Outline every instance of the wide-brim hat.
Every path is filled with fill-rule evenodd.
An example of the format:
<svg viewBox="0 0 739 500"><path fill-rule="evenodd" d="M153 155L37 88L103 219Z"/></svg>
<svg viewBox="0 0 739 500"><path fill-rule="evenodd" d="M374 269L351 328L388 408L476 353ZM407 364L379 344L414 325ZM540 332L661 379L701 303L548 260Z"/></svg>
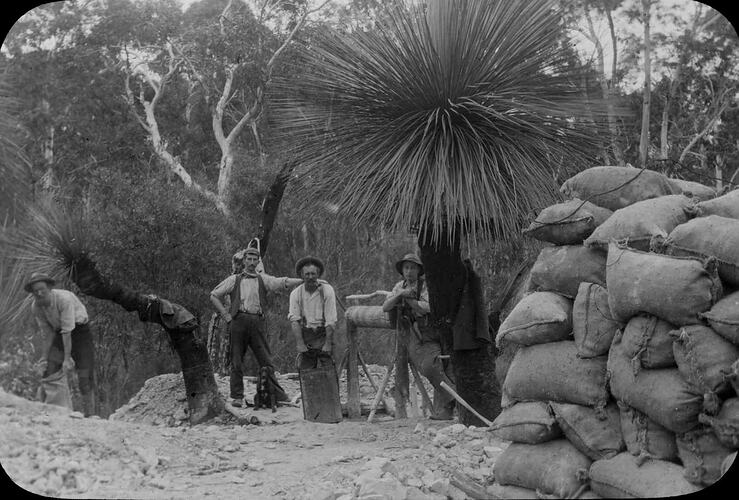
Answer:
<svg viewBox="0 0 739 500"><path fill-rule="evenodd" d="M301 277L301 272L303 267L310 264L317 266L319 269L319 275L322 275L324 271L324 264L319 258L311 256L307 256L298 260L295 267L297 277Z"/></svg>
<svg viewBox="0 0 739 500"><path fill-rule="evenodd" d="M38 272L32 274L28 282L24 286L25 291L31 293L32 291L32 285L38 282L42 282L42 281L46 282L49 286L53 286L55 284L55 280L47 274Z"/></svg>
<svg viewBox="0 0 739 500"><path fill-rule="evenodd" d="M403 274L402 270L402 266L404 262L408 261L417 264L419 267L419 276L424 274L424 268L422 263L420 259L416 254L412 253L407 253L409 254L404 255L400 260L396 262L395 267L399 274Z"/></svg>

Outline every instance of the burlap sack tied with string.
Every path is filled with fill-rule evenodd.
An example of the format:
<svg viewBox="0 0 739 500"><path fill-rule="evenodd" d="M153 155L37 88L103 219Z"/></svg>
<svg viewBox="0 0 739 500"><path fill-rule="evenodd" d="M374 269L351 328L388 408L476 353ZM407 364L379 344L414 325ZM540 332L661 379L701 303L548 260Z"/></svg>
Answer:
<svg viewBox="0 0 739 500"><path fill-rule="evenodd" d="M631 167L611 166L596 166L582 171L564 182L559 191L568 199L578 198L589 201L597 205L614 211L625 207L637 202L666 195L679 194L678 188L674 187L666 176L656 171Z"/></svg>
<svg viewBox="0 0 739 500"><path fill-rule="evenodd" d="M536 218L523 233L540 241L548 242L557 245L573 245L580 244L600 225L612 215L612 211L579 199L575 199L552 205L543 209Z"/></svg>
<svg viewBox="0 0 739 500"><path fill-rule="evenodd" d="M613 317L620 321L626 322L639 313L649 313L678 326L700 324L701 320L698 315L709 310L722 295L722 286L717 274L715 261L711 259L705 261L687 257L674 257L637 251L627 247L622 243L610 242L606 268L606 285L609 295L609 304Z"/></svg>
<svg viewBox="0 0 739 500"><path fill-rule="evenodd" d="M666 237L675 228L688 221L690 212L694 207L696 202L691 198L680 194L664 196L638 202L624 208L617 210L584 241L584 246L591 248L607 248L610 240L627 240L630 247L647 252L650 248L650 241L656 236Z"/></svg>

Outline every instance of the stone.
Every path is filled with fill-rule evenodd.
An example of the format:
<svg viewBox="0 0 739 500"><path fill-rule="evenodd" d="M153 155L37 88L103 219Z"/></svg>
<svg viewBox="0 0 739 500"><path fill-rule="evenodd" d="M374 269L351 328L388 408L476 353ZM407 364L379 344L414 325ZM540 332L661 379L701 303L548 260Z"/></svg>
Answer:
<svg viewBox="0 0 739 500"><path fill-rule="evenodd" d="M485 455L491 458L497 458L503 451L501 448L493 446L487 446L483 448Z"/></svg>
<svg viewBox="0 0 739 500"><path fill-rule="evenodd" d="M464 432L467 427L463 424L454 424L446 428L450 434L458 434Z"/></svg>
<svg viewBox="0 0 739 500"><path fill-rule="evenodd" d="M406 489L398 480L377 479L372 480L368 480L361 485L358 494L359 498L371 497L378 494L378 498L396 499L405 498L406 494Z"/></svg>
<svg viewBox="0 0 739 500"><path fill-rule="evenodd" d="M374 468L382 469L386 464L390 462L390 459L385 457L374 457L368 461L365 465L365 469Z"/></svg>
<svg viewBox="0 0 739 500"><path fill-rule="evenodd" d="M366 470L359 475L355 480L355 484L361 488L361 486L368 482L378 480L380 479L383 473L379 468L374 468Z"/></svg>
<svg viewBox="0 0 739 500"><path fill-rule="evenodd" d="M264 468L264 464L261 460L254 458L248 460L246 464L246 468L247 470L258 471L263 471L265 467Z"/></svg>
<svg viewBox="0 0 739 500"><path fill-rule="evenodd" d="M466 445L466 447L471 450L483 450L484 446L484 440L479 438L469 441Z"/></svg>
<svg viewBox="0 0 739 500"><path fill-rule="evenodd" d="M456 487L452 485L448 485L444 493L448 499L455 500L466 500L468 497L463 491Z"/></svg>
<svg viewBox="0 0 739 500"><path fill-rule="evenodd" d="M423 486L423 483L419 478L415 477L410 477L405 480L406 485L411 487L420 488Z"/></svg>
<svg viewBox="0 0 739 500"><path fill-rule="evenodd" d="M450 486L448 478L435 478L433 482L428 486L431 491L442 494L446 495L449 487Z"/></svg>
<svg viewBox="0 0 739 500"><path fill-rule="evenodd" d="M413 432L416 433L422 433L424 432L426 428L425 427L422 423L418 423L415 427Z"/></svg>

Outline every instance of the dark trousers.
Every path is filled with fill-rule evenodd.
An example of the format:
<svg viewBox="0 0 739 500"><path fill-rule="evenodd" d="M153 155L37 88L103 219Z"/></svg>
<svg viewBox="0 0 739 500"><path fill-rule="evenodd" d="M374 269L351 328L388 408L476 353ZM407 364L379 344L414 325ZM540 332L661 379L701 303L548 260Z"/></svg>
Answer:
<svg viewBox="0 0 739 500"><path fill-rule="evenodd" d="M94 365L94 346L91 332L88 324L78 324L71 333L71 356L75 363L75 367L78 377L80 392L84 395L90 394L93 389ZM43 377L47 377L52 374L58 372L62 367L64 356L64 351L63 342L61 334L56 334L52 342L47 359L47 367Z"/></svg>
<svg viewBox="0 0 739 500"><path fill-rule="evenodd" d="M433 411L437 412L451 405L454 399L448 392L441 387L441 381L445 382L450 388L457 390L451 379L451 367L445 368L443 362L439 357L442 353L439 335L433 328L419 325L420 339L410 330L408 337L408 352L409 358L420 374L428 379L434 387Z"/></svg>
<svg viewBox="0 0 739 500"><path fill-rule="evenodd" d="M250 347L260 367L267 366L274 368L269 347L264 334L265 328L265 322L262 316L240 312L232 319L230 326L231 350L230 394L233 399L244 399L244 386L243 382L244 372L244 358L247 348ZM289 399L284 391L274 379L277 401L285 401Z"/></svg>
<svg viewBox="0 0 739 500"><path fill-rule="evenodd" d="M308 369L312 369L320 367L330 366L334 364L331 354L318 349L310 349L307 351L299 354L298 359L298 370Z"/></svg>
<svg viewBox="0 0 739 500"><path fill-rule="evenodd" d="M302 327L302 336L305 343L309 350L298 355L298 369L311 369L326 366L333 364L333 359L330 353L322 350L326 340L326 331L324 327L312 328Z"/></svg>

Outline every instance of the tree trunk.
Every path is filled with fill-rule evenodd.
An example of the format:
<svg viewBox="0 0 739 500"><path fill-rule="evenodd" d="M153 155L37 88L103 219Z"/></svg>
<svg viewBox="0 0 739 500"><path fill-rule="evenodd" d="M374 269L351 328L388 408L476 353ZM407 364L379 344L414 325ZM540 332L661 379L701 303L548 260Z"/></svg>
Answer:
<svg viewBox="0 0 739 500"><path fill-rule="evenodd" d="M262 221L258 230L258 234L262 256L265 256L269 240L284 192L291 176L298 162L290 160L284 163L267 193L262 203Z"/></svg>
<svg viewBox="0 0 739 500"><path fill-rule="evenodd" d="M612 97L617 84L617 71L618 47L613 18L612 14L613 6L611 2L606 2L605 11L609 27L612 48L611 77L608 87L607 106L609 124L609 128L611 133L611 146L618 165L624 165L625 163L622 152L617 140L618 134L618 128L615 116L615 111L613 107Z"/></svg>
<svg viewBox="0 0 739 500"><path fill-rule="evenodd" d="M99 273L94 262L88 256L77 259L72 268L72 279L79 287L82 292L99 299L108 300L118 304L128 311L137 311L142 321L160 324L169 336L172 346L179 356L187 395L190 424L198 424L221 413L224 404L217 387L206 347L202 341L195 336L197 324L178 325L175 327L167 326L163 323L160 311L161 301L154 296L142 294L110 282Z"/></svg>
<svg viewBox="0 0 739 500"><path fill-rule="evenodd" d="M459 307L465 283L466 270L461 257L459 231L455 231L455 237L450 241L447 234L442 234L438 243L434 244L431 240L431 229L420 232L418 241L429 293L431 324L440 331L443 353L451 353L453 372L458 394L477 411L486 418L494 420L500 412L500 396L495 375L494 344L488 344L481 348L473 350L453 351L453 341L452 326ZM460 422L466 425L485 426L480 420L458 404Z"/></svg>
<svg viewBox="0 0 739 500"><path fill-rule="evenodd" d="M648 155L650 139L649 131L650 117L651 85L651 62L650 19L650 5L651 0L642 0L642 18L644 29L644 69L645 75L644 79L643 102L643 111L639 153L640 167L645 167Z"/></svg>

